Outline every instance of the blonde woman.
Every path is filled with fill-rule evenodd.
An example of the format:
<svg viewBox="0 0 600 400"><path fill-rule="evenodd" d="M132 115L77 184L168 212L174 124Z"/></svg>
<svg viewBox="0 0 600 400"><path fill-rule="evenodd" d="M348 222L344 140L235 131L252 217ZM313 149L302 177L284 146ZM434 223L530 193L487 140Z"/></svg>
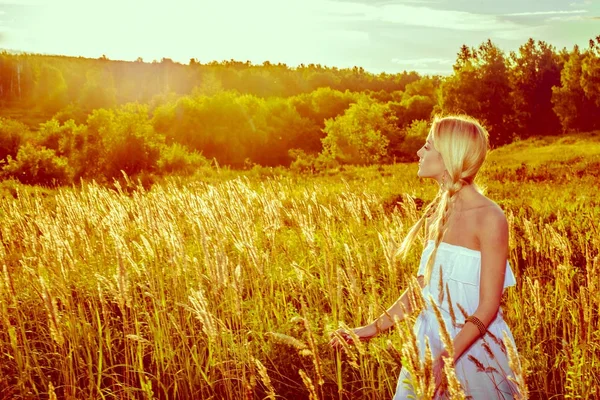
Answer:
<svg viewBox="0 0 600 400"><path fill-rule="evenodd" d="M452 357L455 374L465 395L475 399L513 399L518 393L518 387L507 377L515 375L508 365L507 351L502 341L504 331L514 347L514 339L503 317L500 304L504 288L515 285L515 278L508 262L508 222L501 208L485 196L473 182L488 153L488 133L475 119L464 116L449 116L442 118L435 118L425 143L417 153L419 160L418 177L435 179L439 183L440 189L435 199L425 209L422 217L410 230L400 246L399 255L405 256L421 229L425 229L426 244L423 250L417 275L424 304L413 329L416 336L421 365L425 362L426 346L430 348L433 360L434 398L446 398L448 393L444 384L444 357ZM352 330L362 340L367 340L393 326L393 319L401 320L412 311L407 289L384 314L368 325ZM404 366L399 377L394 400L415 398L415 381ZM440 325L436 317L434 307L438 308L453 344L454 354L448 354L442 342ZM341 330L337 336L351 342L349 333ZM330 344L339 345L335 336Z"/></svg>

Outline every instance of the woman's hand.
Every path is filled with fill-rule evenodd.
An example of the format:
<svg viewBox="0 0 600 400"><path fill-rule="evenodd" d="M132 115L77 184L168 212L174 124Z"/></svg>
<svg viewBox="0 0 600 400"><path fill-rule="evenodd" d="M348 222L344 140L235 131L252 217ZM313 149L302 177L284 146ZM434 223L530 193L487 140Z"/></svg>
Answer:
<svg viewBox="0 0 600 400"><path fill-rule="evenodd" d="M446 376L444 372L444 367L445 363L443 357L448 357L448 353L444 350L433 362L432 371L433 369L434 383L435 384L434 399L438 394L441 394L446 391L447 385Z"/></svg>
<svg viewBox="0 0 600 400"><path fill-rule="evenodd" d="M367 341L375 337L378 333L377 329L374 324L370 324L365 326L352 329L352 332L362 341ZM353 339L350 333L343 329L340 329L336 331L339 336L348 344L353 344ZM337 335L333 334L331 339L329 345L337 349L342 346Z"/></svg>

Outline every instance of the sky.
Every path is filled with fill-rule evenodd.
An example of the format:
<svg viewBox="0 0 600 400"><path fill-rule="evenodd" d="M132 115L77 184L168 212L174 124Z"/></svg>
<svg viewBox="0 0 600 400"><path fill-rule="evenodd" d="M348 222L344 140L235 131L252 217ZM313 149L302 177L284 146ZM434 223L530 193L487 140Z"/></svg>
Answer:
<svg viewBox="0 0 600 400"><path fill-rule="evenodd" d="M488 39L505 51L515 51L530 38L546 41L560 49L571 49L576 44L586 47L589 40L600 34L600 0L503 0L209 0L0 0L0 48L28 52L97 58L104 55L113 60L134 60L139 57L148 62L166 57L186 64L192 57L201 62L229 60L250 61L255 64L281 62L293 67L302 63L344 68L358 66L374 73L386 72L391 73L414 70L423 74L450 74L461 45L477 46Z"/></svg>

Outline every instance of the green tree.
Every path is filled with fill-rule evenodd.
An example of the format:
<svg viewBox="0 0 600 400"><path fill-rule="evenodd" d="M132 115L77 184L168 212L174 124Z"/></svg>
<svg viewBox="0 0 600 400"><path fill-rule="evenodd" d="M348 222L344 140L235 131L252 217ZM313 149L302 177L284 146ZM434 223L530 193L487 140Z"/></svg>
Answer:
<svg viewBox="0 0 600 400"><path fill-rule="evenodd" d="M436 105L436 100L432 97L421 95L415 95L411 96L403 96L403 100L400 102L391 102L390 106L397 118L399 128L403 128L409 125L416 120L429 120Z"/></svg>
<svg viewBox="0 0 600 400"><path fill-rule="evenodd" d="M48 64L43 64L41 68L39 76L37 80L35 89L38 107L47 112L54 113L66 106L68 102L68 88L66 82L60 69Z"/></svg>
<svg viewBox="0 0 600 400"><path fill-rule="evenodd" d="M20 68L21 66L18 60L12 55L3 50L0 54L0 104L12 101L19 98L21 93L20 78Z"/></svg>
<svg viewBox="0 0 600 400"><path fill-rule="evenodd" d="M81 108L89 111L102 108L110 108L116 106L116 90L112 73L107 67L100 69L89 70L86 75L86 81L82 89L78 102Z"/></svg>
<svg viewBox="0 0 600 400"><path fill-rule="evenodd" d="M194 88L193 95L204 95L211 96L223 90L221 82L213 71L209 71L201 74L201 78L200 85Z"/></svg>
<svg viewBox="0 0 600 400"><path fill-rule="evenodd" d="M371 100L363 98L348 108L343 115L327 120L324 130L327 136L323 140L323 154L341 163L352 164L373 164L381 161L387 156L387 148L391 141L398 141L401 133L397 126L397 119L389 105L376 103Z"/></svg>
<svg viewBox="0 0 600 400"><path fill-rule="evenodd" d="M260 164L272 166L281 165L289 166L293 159L289 152L290 149L297 149L315 152L315 148L320 148L320 139L323 134L315 135L314 125L312 121L307 118L302 117L288 99L278 98L270 98L264 101L263 109L260 111L264 116L264 127L260 128L266 130L266 142L264 147L255 148L251 158Z"/></svg>
<svg viewBox="0 0 600 400"><path fill-rule="evenodd" d="M589 44L589 48L582 61L581 85L585 95L589 99L598 107L600 107L600 35L598 35L595 40L590 40Z"/></svg>
<svg viewBox="0 0 600 400"><path fill-rule="evenodd" d="M415 154L424 144L428 135L430 126L428 120L414 120L402 130L402 136L403 140L396 143L394 147L390 146L389 153L392 156L398 161L405 162L414 162L419 157Z"/></svg>
<svg viewBox="0 0 600 400"><path fill-rule="evenodd" d="M177 142L185 145L191 149L200 152L207 158L217 158L221 164L240 166L244 165L244 161L252 156L258 148L263 148L268 139L268 133L265 129L265 101L251 95L242 95L232 92L220 92L213 96L185 96L156 108L152 123L157 132L164 134L168 143Z"/></svg>
<svg viewBox="0 0 600 400"><path fill-rule="evenodd" d="M322 152L322 144L321 140L325 137L323 130L326 120L343 114L346 109L353 103L357 101L359 95L348 91L343 92L329 88L319 88L309 93L304 93L290 98L289 101L303 119L307 120L305 126L301 144L296 143L295 148L301 149L310 154Z"/></svg>
<svg viewBox="0 0 600 400"><path fill-rule="evenodd" d="M507 65L503 52L488 39L476 49L470 49L466 46L462 47L454 67L454 74L446 79L442 84L441 107L444 113L466 113L478 119L486 126L490 133L490 141L492 146L502 145L511 141L515 135L515 121L513 115L514 109L510 94L511 90Z"/></svg>
<svg viewBox="0 0 600 400"><path fill-rule="evenodd" d="M600 115L600 106L596 101L597 89L593 88L593 83L596 78L598 59L597 50L590 49L582 53L578 46L574 46L573 51L566 55L567 60L561 73L561 86L553 88L552 102L554 106L554 110L559 118L564 131L588 131L600 127L597 115Z"/></svg>
<svg viewBox="0 0 600 400"><path fill-rule="evenodd" d="M559 56L553 47L542 41L537 42L530 38L526 43L519 48L518 52L510 52L510 77L513 90L512 94L515 105L515 112L518 123L518 133L521 138L538 135L550 135L560 131L560 122L553 109L552 98L552 86L560 86L560 76L562 68L562 63Z"/></svg>
<svg viewBox="0 0 600 400"><path fill-rule="evenodd" d="M438 98L440 94L440 87L442 82L440 76L426 76L417 80L406 85L405 89L402 93L402 100L404 101L414 96L425 96L430 98L437 102Z"/></svg>
<svg viewBox="0 0 600 400"><path fill-rule="evenodd" d="M290 98L290 102L302 116L312 120L318 126L323 127L326 119L333 118L341 114L348 108L350 104L356 102L359 96L355 93L348 91L343 92L326 87L324 88L319 88L311 92L298 95Z"/></svg>

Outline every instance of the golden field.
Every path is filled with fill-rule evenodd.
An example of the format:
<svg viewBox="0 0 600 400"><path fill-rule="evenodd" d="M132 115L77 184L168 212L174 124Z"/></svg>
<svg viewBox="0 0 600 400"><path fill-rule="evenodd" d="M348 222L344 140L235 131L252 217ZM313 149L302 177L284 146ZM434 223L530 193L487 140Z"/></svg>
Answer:
<svg viewBox="0 0 600 400"><path fill-rule="evenodd" d="M0 204L1 259L0 300L0 398L127 399L131 398L264 399L391 399L408 337L401 328L341 353L328 347L329 336L342 323L355 327L376 318L402 292L417 268L420 245L405 262L392 257L423 203L434 198L436 184L416 178L416 164L348 167L314 176L295 174L283 169L256 168L238 172L215 168L198 171L193 179L168 178L146 189L126 181L108 188L92 183L50 191L3 182ZM587 134L512 143L491 153L478 182L505 211L510 224L510 262L519 283L508 291L503 302L505 317L515 337L530 398L600 398L600 321L598 315L600 258L600 134Z"/></svg>

